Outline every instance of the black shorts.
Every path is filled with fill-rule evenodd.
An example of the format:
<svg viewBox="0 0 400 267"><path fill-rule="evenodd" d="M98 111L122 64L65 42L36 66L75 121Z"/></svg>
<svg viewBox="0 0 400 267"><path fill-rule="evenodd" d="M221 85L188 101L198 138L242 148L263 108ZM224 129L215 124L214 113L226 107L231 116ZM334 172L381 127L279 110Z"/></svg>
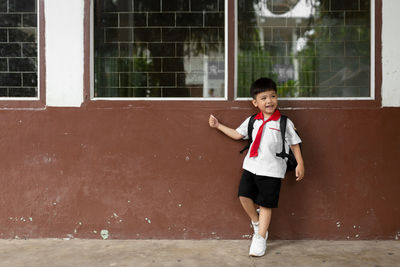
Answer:
<svg viewBox="0 0 400 267"><path fill-rule="evenodd" d="M239 188L238 196L250 198L258 205L263 207L272 208L277 208L278 204L281 182L281 178L276 178L265 176L256 175L244 169L240 183Z"/></svg>

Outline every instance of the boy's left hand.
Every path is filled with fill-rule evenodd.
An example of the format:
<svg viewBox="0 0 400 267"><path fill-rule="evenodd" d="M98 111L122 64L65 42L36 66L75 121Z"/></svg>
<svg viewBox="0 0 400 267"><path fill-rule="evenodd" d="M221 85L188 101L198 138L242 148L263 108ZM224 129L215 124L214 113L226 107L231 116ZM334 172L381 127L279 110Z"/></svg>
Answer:
<svg viewBox="0 0 400 267"><path fill-rule="evenodd" d="M298 164L295 170L296 178L297 176L296 181L299 181L303 179L304 178L304 174L305 170L304 169L304 165L302 164Z"/></svg>

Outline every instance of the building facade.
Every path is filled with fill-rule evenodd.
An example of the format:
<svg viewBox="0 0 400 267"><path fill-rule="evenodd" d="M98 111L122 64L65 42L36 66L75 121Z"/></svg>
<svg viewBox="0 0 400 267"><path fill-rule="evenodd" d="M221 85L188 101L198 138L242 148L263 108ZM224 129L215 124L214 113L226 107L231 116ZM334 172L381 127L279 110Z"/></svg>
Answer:
<svg viewBox="0 0 400 267"><path fill-rule="evenodd" d="M254 79L263 76L273 77L278 84L280 110L293 120L302 137L306 174L302 182L296 183L292 172L288 172L282 186L279 208L274 212L269 236L276 239L398 239L400 235L399 186L397 164L400 154L400 108L398 36L396 30L398 2L394 0L274 0L204 0L200 1L184 0L73 0L69 1L41 0L0 0L0 110L2 163L0 167L0 238L75 238L146 239L150 238L185 239L235 239L250 238L250 224L236 197L243 157L239 152L245 142L231 140L208 126L208 116L213 114L226 124L234 128L255 111L249 101L247 90Z"/></svg>

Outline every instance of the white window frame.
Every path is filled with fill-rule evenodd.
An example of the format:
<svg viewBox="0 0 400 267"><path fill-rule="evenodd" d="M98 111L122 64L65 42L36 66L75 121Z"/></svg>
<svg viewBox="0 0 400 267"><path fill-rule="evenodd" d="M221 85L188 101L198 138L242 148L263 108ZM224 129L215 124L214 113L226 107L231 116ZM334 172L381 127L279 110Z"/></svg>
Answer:
<svg viewBox="0 0 400 267"><path fill-rule="evenodd" d="M90 40L90 100L93 101L158 101L218 101L226 101L228 98L228 0L224 0L224 39L224 58L225 62L224 93L224 97L94 97L94 15L93 17L94 9L94 1L90 1Z"/></svg>
<svg viewBox="0 0 400 267"><path fill-rule="evenodd" d="M376 99L375 90L375 0L370 0L370 37L370 96L368 97L280 97L281 100L311 101L316 101L345 100L368 100L368 101ZM235 100L242 101L247 100L245 101L251 100L251 97L237 97L238 71L237 61L238 49L238 6L237 1L233 1L235 2L235 57L234 62L235 74L234 89L235 87L234 98Z"/></svg>

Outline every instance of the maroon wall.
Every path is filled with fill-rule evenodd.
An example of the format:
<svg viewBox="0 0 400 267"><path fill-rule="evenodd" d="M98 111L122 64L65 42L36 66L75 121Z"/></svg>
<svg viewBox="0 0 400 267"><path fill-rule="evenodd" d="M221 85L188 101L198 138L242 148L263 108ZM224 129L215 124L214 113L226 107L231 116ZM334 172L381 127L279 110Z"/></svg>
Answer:
<svg viewBox="0 0 400 267"><path fill-rule="evenodd" d="M251 233L249 222L236 197L243 156L237 152L245 145L242 141L234 141L208 126L208 117L211 112L228 126L237 127L253 110L246 102L131 102L120 105L99 105L91 102L80 108L48 108L44 110L0 110L0 144L2 161L0 165L0 238L32 238L55 237L100 238L101 229L109 230L109 238L121 239L134 238L177 238L204 239L209 238L240 239ZM270 232L271 238L288 239L316 238L321 239L393 239L400 230L399 190L400 128L400 108L364 108L350 109L319 108L315 109L284 110L294 121L301 134L307 174L302 182L296 183L291 172L283 182L279 208L274 211Z"/></svg>

